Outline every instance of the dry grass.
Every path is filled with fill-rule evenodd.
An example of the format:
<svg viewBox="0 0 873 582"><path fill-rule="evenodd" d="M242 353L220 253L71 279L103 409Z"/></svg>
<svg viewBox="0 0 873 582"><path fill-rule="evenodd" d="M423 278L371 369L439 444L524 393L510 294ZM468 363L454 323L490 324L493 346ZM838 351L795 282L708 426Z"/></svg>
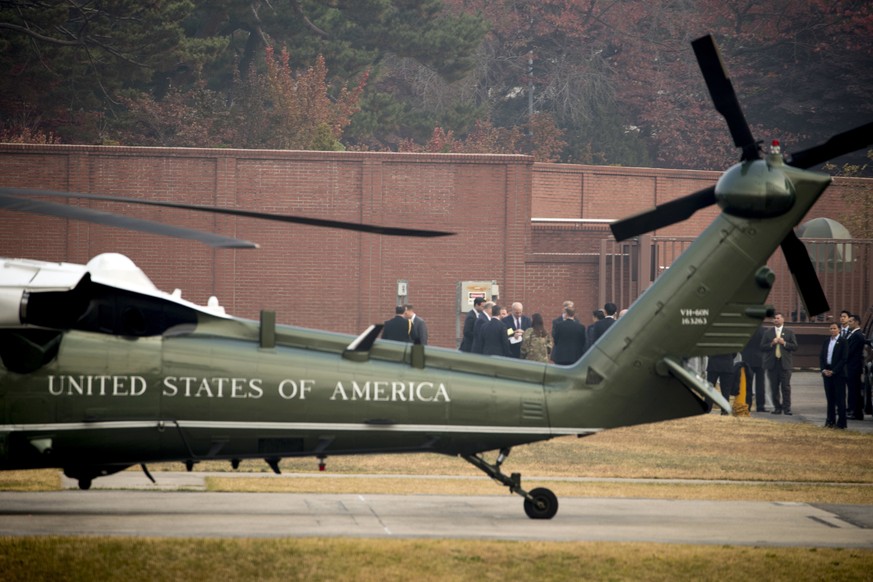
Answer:
<svg viewBox="0 0 873 582"><path fill-rule="evenodd" d="M481 580L635 580L666 581L679 580L868 580L873 551L861 550L664 545L643 543L471 542L467 540L305 539L186 540L158 539L94 538L42 538L0 538L0 579L11 582L22 580L276 580L291 581L352 580L360 582L394 580L448 581Z"/></svg>
<svg viewBox="0 0 873 582"><path fill-rule="evenodd" d="M545 477L596 477L757 481L784 481L858 483L873 483L873 435L847 431L836 431L799 423L781 423L749 418L724 417L712 414L674 421L615 429L584 438L565 437L513 449L504 470ZM327 460L329 473L387 475L396 474L479 476L478 470L454 457L417 454L331 457ZM280 466L284 472L315 472L317 467L315 458L283 459ZM204 462L195 466L196 471L230 471L227 462ZM270 472L269 468L261 461L245 461L239 471ZM167 464L152 469L180 470L179 464Z"/></svg>
<svg viewBox="0 0 873 582"><path fill-rule="evenodd" d="M59 471L55 469L47 469L43 470L21 471L6 471L0 472L0 490L15 491L47 491L58 490L61 484L61 480Z"/></svg>

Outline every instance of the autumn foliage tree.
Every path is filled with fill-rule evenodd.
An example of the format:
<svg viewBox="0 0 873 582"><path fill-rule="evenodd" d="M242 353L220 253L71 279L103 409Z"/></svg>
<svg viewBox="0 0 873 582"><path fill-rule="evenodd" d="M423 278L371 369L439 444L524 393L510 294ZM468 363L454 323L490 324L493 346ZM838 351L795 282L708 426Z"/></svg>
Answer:
<svg viewBox="0 0 873 582"><path fill-rule="evenodd" d="M870 189L856 182L851 182L842 189L842 197L848 210L840 217L840 222L847 228L854 238L873 239L873 193ZM862 177L873 163L873 149L868 149L866 153L866 161L862 164L845 163L839 166L832 163L825 164L824 170L829 173L845 177Z"/></svg>
<svg viewBox="0 0 873 582"><path fill-rule="evenodd" d="M352 88L342 88L332 97L324 58L318 57L314 66L298 71L291 68L289 52L284 48L277 56L272 47L267 47L264 72L252 71L246 78L236 76L231 100L201 85L187 91L172 89L160 100L145 92L120 98L127 109L113 125L112 142L130 145L192 147L224 147L315 150L343 150L341 139L343 131L358 108L361 94L366 84L367 74Z"/></svg>
<svg viewBox="0 0 873 582"><path fill-rule="evenodd" d="M453 131L438 126L434 128L430 138L423 146L411 140L403 140L398 147L400 151L440 153L466 153L525 154L533 156L537 161L548 162L558 161L559 154L566 145L562 138L562 133L550 116L543 114L536 114L529 123L511 128L498 128L487 122L477 122L472 131L462 138L456 137Z"/></svg>
<svg viewBox="0 0 873 582"><path fill-rule="evenodd" d="M754 135L764 141L777 137L788 152L819 144L833 134L873 120L873 4L868 0L685 0L681 2L647 2L643 0L420 0L295 0L291 2L184 0L96 2L68 0L60 4L12 0L0 4L0 126L12 135L53 135L65 142L252 147L352 148L390 150L415 148L524 153L564 162L722 170L739 158L722 118L713 108L689 43L708 32L714 34ZM864 167L863 155L836 161ZM267 47L289 47L286 56Z"/></svg>
<svg viewBox="0 0 873 582"><path fill-rule="evenodd" d="M290 64L290 56L286 48L276 56L272 47L268 47L266 53L266 71L258 85L263 87L266 106L258 108L268 122L262 139L263 147L285 149L342 150L341 138L344 128L349 125L351 116L360 108L360 98L366 84L368 74L364 74L359 82L351 89L343 87L335 97L329 96L325 59L321 56L317 57L314 65L302 71L293 71Z"/></svg>

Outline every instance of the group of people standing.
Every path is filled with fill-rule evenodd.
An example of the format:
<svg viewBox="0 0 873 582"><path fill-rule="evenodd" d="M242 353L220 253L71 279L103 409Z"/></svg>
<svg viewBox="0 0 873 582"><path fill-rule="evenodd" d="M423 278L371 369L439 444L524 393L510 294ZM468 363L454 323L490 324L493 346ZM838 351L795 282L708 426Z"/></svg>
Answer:
<svg viewBox="0 0 873 582"><path fill-rule="evenodd" d="M395 316L384 322L382 334L383 339L406 342L425 345L428 343L428 331L426 323L423 319L416 315L413 305L409 304L395 307Z"/></svg>
<svg viewBox="0 0 873 582"><path fill-rule="evenodd" d="M543 317L540 313L535 313L530 317L524 314L523 303L513 302L509 311L492 301L476 297L473 308L467 314L464 324L462 341L459 347L461 351L486 355L497 355L563 365L569 365L578 361L589 347L615 322L617 309L613 303L607 303L603 310L595 310L594 321L588 329L576 319L575 304L571 301L564 301L561 315L552 321L551 331L546 330Z"/></svg>
<svg viewBox="0 0 873 582"><path fill-rule="evenodd" d="M602 310L596 310L593 315L594 321L588 329L577 321L574 302L564 301L562 314L553 321L551 331L546 330L542 315L536 312L531 316L525 315L523 304L519 302L512 303L509 310L483 298L475 298L472 309L466 314L460 351L488 355L493 355L566 365L575 363L585 352L616 320L617 308L613 303L607 303ZM414 307L410 304L395 307L395 316L384 322L382 334L383 339L427 345L428 333L426 322L415 313Z"/></svg>
<svg viewBox="0 0 873 582"><path fill-rule="evenodd" d="M860 329L861 321L859 316L844 310L840 312L840 323L830 323L830 337L822 343L819 360L826 398L827 413L825 426L829 428L846 429L848 416L856 420L864 420L864 398L861 379L864 363L864 347L867 340Z"/></svg>
<svg viewBox="0 0 873 582"><path fill-rule="evenodd" d="M750 410L754 404L757 412L769 412L775 414L793 415L791 407L791 377L793 366L793 354L798 348L797 338L793 330L784 325L784 315L778 312L773 316L773 327L759 327L743 349L738 359L736 353L712 355L707 358L706 367L706 377L708 382L714 386L718 385L725 400L738 393L737 374L740 366L746 367L750 380L747 385L746 402ZM770 399L773 409L767 410L767 395L764 388L768 382L770 387ZM729 414L724 410L722 414Z"/></svg>
<svg viewBox="0 0 873 582"><path fill-rule="evenodd" d="M514 302L509 310L483 298L475 298L473 307L465 317L460 351L488 355L495 355L569 366L580 359L621 315L614 303L608 303L592 313L592 322L587 328L577 319L574 302L565 300L561 315L552 321L551 331L547 331L541 314L525 315L522 303ZM827 411L825 427L846 429L848 416L858 421L864 419L864 397L862 382L866 338L860 329L861 318L843 309L838 322L830 323L830 334L821 347L820 368L824 384ZM771 414L791 415L791 377L793 366L793 353L799 348L795 332L785 325L783 314L777 312L773 318L773 326L759 328L741 352L741 361L750 373L749 389L746 396L749 409L754 403L757 412L768 412L765 390L765 375L770 387ZM394 318L385 321L382 338L426 345L428 334L425 321L417 316L411 303L396 308ZM736 354L710 355L707 364L707 380L714 385L718 383L725 398L735 394Z"/></svg>
<svg viewBox="0 0 873 582"><path fill-rule="evenodd" d="M859 316L843 310L838 323L834 322L829 325L830 336L823 342L819 357L820 370L823 379L827 410L825 427L846 429L848 417L862 421L864 417L864 396L862 388L862 376L866 338L860 329L861 321ZM766 412L765 376L770 386L771 414L792 415L791 402L791 378L793 366L793 353L799 348L795 332L785 325L783 313L775 313L772 327L759 328L741 353L741 361L748 369L750 376L746 400L750 409L754 402L757 412ZM707 365L707 380L714 385L718 382L726 399L735 388L735 353L718 356L710 356Z"/></svg>

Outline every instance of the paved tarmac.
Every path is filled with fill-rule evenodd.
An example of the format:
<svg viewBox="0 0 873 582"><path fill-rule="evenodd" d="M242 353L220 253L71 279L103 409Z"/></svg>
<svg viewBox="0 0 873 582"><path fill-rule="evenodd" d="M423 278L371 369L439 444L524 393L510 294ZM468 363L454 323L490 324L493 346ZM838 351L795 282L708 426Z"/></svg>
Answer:
<svg viewBox="0 0 873 582"><path fill-rule="evenodd" d="M664 500L561 497L558 515L551 521L530 520L525 516L520 497L509 495L475 496L246 493L205 493L206 472L157 472L154 485L139 471L127 471L95 480L92 491L77 491L75 481L64 479L65 491L36 493L0 492L0 535L118 535L176 537L262 537L317 536L451 538L560 541L644 541L674 543L873 548L873 505L844 506L773 502ZM778 422L824 424L824 397L819 376L811 371L793 374L794 417L752 412L752 416ZM873 419L849 422L849 430L873 434ZM266 478L296 478L294 474L245 473ZM320 478L346 478L350 476L322 474ZM528 483L536 482L536 476L525 476Z"/></svg>
<svg viewBox="0 0 873 582"><path fill-rule="evenodd" d="M67 491L40 493L0 493L0 535L111 535L163 537L304 537L449 538L503 540L647 542L698 544L873 548L873 511L859 516L837 507L816 507L808 504L735 501L725 502L595 498L562 498L558 516L546 522L526 518L520 498L505 496L478 496L233 493L130 491Z"/></svg>

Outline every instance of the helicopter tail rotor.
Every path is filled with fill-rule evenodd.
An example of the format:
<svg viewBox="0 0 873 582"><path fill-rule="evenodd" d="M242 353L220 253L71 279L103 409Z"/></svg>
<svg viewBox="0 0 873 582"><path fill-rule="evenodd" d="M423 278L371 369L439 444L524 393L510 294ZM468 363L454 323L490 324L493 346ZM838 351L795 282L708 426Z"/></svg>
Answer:
<svg viewBox="0 0 873 582"><path fill-rule="evenodd" d="M616 240L621 241L686 220L699 210L718 203L729 213L752 218L763 218L775 215L772 210L765 210L766 204L749 209L747 193L717 192L714 186L657 206L652 209L612 223L611 230ZM726 73L717 47L711 34L692 41L695 55L716 109L725 119L736 147L742 149L741 162L744 169L751 163L762 164L759 143L753 136L740 106L732 84ZM806 248L792 230L786 235L780 245L808 313L812 316L828 311L829 305ZM795 168L806 169L873 144L873 123L868 123L831 137L825 142L794 154L787 159L787 163ZM731 200L739 200L744 196L742 209L738 203L732 209ZM788 209L781 207L776 212Z"/></svg>

